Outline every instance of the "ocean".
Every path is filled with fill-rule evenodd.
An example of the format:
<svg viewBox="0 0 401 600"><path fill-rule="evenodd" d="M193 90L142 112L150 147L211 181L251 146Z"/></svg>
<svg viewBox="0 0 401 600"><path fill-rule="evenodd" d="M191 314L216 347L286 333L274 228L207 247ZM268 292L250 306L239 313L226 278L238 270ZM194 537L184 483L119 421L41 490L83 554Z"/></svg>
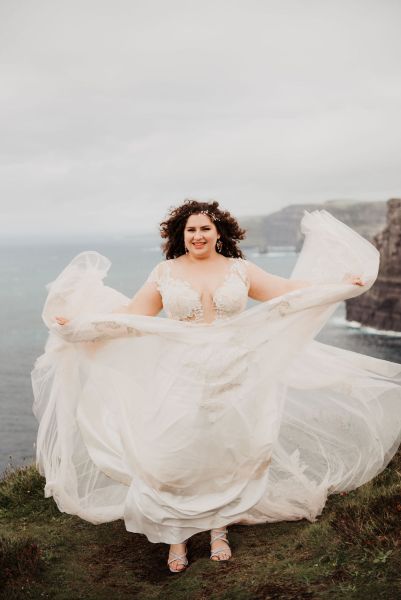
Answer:
<svg viewBox="0 0 401 600"><path fill-rule="evenodd" d="M132 297L150 271L162 258L158 240L152 237L142 236L138 238L106 239L94 239L87 241L61 242L28 242L24 245L3 243L0 247L1 316L0 321L1 342L0 349L0 474L8 467L28 464L34 461L37 423L32 411L33 396L31 388L30 373L37 357L42 354L48 331L40 318L46 295L45 285L54 280L71 259L82 251L95 250L108 257L112 264L105 283ZM401 335L396 336L379 334L372 330L352 326L345 321L345 305L341 304L318 337L320 341L388 360L401 363ZM298 255L279 251L264 256L251 251L245 251L247 258L270 272L284 276L289 276Z"/></svg>

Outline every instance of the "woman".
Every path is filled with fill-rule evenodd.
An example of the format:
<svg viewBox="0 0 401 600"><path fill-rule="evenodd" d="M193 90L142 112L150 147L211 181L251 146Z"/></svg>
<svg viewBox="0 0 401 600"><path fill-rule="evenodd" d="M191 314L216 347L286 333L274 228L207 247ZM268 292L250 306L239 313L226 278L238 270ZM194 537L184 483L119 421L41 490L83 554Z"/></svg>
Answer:
<svg viewBox="0 0 401 600"><path fill-rule="evenodd" d="M187 567L186 540L197 532L211 529L211 559L228 560L231 556L226 525L306 518L313 520L321 513L328 493L356 488L383 469L399 445L401 416L400 366L318 344L312 340L341 299L357 295L373 284L378 268L378 253L369 243L324 212L304 216L303 227L307 239L291 280L271 275L243 258L237 242L245 236L234 218L214 203L187 202L172 211L161 227L167 261L159 263L131 301L101 283L109 265L95 264L100 255L83 252L52 284L43 317L51 330L48 346L32 372L38 421L37 465L46 478L45 495L53 495L60 509L97 523L124 517L127 530L144 533L150 541L170 543L169 570L179 572ZM245 311L248 296L263 303ZM169 319L156 317L163 307Z"/></svg>

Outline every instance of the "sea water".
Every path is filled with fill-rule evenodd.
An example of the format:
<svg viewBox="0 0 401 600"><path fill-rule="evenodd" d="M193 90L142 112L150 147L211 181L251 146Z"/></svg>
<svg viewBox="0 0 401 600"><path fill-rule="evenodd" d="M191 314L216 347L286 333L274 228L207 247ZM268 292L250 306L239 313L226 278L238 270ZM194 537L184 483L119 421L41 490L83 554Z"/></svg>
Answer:
<svg viewBox="0 0 401 600"><path fill-rule="evenodd" d="M108 257L112 263L105 282L131 298L144 281L150 271L162 258L158 239L151 236L141 236L140 238L100 239L70 242L35 242L4 244L0 246L0 282L1 286L0 307L0 474L8 465L17 466L34 462L37 423L32 411L33 399L30 376L35 360L43 351L48 331L40 318L46 295L45 285L54 280L61 271L78 253L88 250L95 250ZM382 334L348 325L345 319L345 306L343 302L317 338L321 341L395 362L401 362L401 337ZM296 253L276 252L264 256L246 249L246 257L268 271L283 276L289 276L297 258Z"/></svg>

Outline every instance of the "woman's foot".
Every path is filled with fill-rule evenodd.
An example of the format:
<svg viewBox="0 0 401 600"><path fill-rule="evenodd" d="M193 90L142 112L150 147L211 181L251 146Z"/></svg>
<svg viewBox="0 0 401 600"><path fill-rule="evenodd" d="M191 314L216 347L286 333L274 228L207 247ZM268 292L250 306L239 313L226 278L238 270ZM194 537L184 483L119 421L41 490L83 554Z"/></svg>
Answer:
<svg viewBox="0 0 401 600"><path fill-rule="evenodd" d="M211 550L210 559L217 561L225 561L231 559L231 550L226 536L228 532L226 528L221 528L217 529L211 529Z"/></svg>
<svg viewBox="0 0 401 600"><path fill-rule="evenodd" d="M170 545L169 555L168 560L168 566L171 572L179 572L185 570L188 564L188 561L186 555L187 551L186 542Z"/></svg>

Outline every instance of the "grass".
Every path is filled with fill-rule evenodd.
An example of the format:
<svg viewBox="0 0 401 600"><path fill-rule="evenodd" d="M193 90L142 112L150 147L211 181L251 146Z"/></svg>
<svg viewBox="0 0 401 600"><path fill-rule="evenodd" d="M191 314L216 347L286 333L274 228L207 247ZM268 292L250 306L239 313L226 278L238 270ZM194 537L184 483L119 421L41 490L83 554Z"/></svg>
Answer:
<svg viewBox="0 0 401 600"><path fill-rule="evenodd" d="M231 561L219 564L208 559L208 532L192 537L189 543L190 567L182 574L170 574L166 566L167 546L163 544L150 544L143 535L127 533L122 520L96 526L59 511L52 498L43 498L44 480L33 466L7 470L0 482L0 598L10 600L28 599L87 600L125 599L154 600L307 600L319 599L394 600L401 595L401 454L400 450L386 470L369 483L348 494L330 496L320 520L312 524L306 521L276 523L253 526L232 526L229 531L234 557Z"/></svg>

